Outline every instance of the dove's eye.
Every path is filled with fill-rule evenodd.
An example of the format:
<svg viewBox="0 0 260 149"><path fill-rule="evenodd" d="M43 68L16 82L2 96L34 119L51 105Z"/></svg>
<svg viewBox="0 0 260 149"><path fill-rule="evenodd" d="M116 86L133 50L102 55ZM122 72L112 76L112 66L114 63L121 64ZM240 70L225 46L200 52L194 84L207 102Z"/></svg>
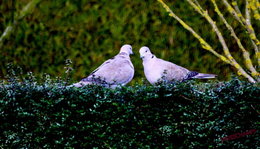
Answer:
<svg viewBox="0 0 260 149"><path fill-rule="evenodd" d="M144 51L147 52L148 52L148 50Z"/></svg>

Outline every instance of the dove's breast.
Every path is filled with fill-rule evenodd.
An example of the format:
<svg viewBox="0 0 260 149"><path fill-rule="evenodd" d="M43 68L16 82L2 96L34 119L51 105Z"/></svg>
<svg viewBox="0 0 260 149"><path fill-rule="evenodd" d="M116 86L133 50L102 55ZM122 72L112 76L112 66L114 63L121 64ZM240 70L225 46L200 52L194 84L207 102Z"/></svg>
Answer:
<svg viewBox="0 0 260 149"><path fill-rule="evenodd" d="M147 79L151 84L155 84L156 82L162 78L161 70L156 62L152 61L149 61L149 63L145 62L147 63L143 63L144 68L144 72Z"/></svg>

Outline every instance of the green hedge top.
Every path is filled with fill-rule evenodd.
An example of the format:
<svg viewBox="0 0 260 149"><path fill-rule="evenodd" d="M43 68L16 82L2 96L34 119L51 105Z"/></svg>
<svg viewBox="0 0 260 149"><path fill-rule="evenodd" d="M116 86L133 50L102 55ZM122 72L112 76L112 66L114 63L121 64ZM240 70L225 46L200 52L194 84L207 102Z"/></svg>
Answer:
<svg viewBox="0 0 260 149"><path fill-rule="evenodd" d="M14 82L0 86L1 139L0 146L4 148L62 148L66 147L71 148L89 148L93 147L104 148L159 148L163 147L178 148L221 148L225 147L234 148L255 148L260 146L259 142L260 138L259 113L259 100L260 90L259 86L244 82L235 79L229 82L207 83L199 84L192 81L167 85L152 86L138 85L131 87L124 87L113 90L97 86L87 86L83 88L78 88L66 87L62 82L50 83L43 83L39 84L26 80L22 83ZM243 133L254 129L254 133L231 139L223 140L223 138L238 133Z"/></svg>

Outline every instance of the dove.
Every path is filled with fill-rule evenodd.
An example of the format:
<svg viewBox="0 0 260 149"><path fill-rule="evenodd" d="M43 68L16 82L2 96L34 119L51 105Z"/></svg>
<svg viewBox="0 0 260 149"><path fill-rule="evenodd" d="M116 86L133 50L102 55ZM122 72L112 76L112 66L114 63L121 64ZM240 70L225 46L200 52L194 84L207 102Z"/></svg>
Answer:
<svg viewBox="0 0 260 149"><path fill-rule="evenodd" d="M115 88L119 86L123 86L130 82L133 79L134 75L134 67L130 59L130 54L133 54L131 45L126 44L121 47L119 54L118 54L112 58L106 61L96 69L88 76L82 79L80 82L73 84L74 87L81 87L90 84L99 85L112 88Z"/></svg>
<svg viewBox="0 0 260 149"><path fill-rule="evenodd" d="M153 85L157 83L164 82L168 83L187 80L195 78L198 79L207 79L214 78L217 76L214 74L207 74L195 72L196 71L191 71L183 67L177 65L171 62L158 58L153 54L152 53L148 47L145 46L140 48L139 53L140 53L140 57L143 61L144 73L148 81Z"/></svg>

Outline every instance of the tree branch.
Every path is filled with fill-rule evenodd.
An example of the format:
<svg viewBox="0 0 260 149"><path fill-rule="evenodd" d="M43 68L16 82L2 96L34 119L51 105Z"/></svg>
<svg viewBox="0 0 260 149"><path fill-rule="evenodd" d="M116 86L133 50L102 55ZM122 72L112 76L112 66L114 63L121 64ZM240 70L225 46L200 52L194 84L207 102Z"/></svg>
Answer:
<svg viewBox="0 0 260 149"><path fill-rule="evenodd" d="M216 24L208 14L208 12L202 9L202 8L199 4L199 6L196 4L191 0L187 0L191 6L207 20L211 25L213 29L217 35L220 42L223 48L224 53L228 59L231 63L230 64L235 67L238 71L238 74L241 75L242 75L250 81L250 82L255 83L256 81L249 75L247 73L237 62L233 57L230 52L224 39L224 38L218 28Z"/></svg>
<svg viewBox="0 0 260 149"><path fill-rule="evenodd" d="M162 0L158 0L166 10L169 14L169 16L173 17L175 19L187 30L193 34L193 36L199 40L201 45L202 45L202 48L209 51L219 58L223 61L229 64L230 64L230 61L224 56L216 52L203 38L199 35L188 25L175 14Z"/></svg>
<svg viewBox="0 0 260 149"><path fill-rule="evenodd" d="M222 0L225 5L230 13L234 16L236 20L240 22L245 29L246 29L248 34L249 34L249 36L252 41L255 50L255 54L258 61L258 65L260 66L260 51L259 53L260 46L260 42L257 38L255 34L255 32L250 22L247 22L243 16L242 17L242 13L240 16L238 11L237 13L235 9L234 11L234 9L226 0ZM234 2L233 6L235 4ZM245 0L247 1L249 0Z"/></svg>
<svg viewBox="0 0 260 149"><path fill-rule="evenodd" d="M248 0L246 0L245 14L246 22L250 24L251 24L251 15L250 17L251 13L251 9L250 11L249 6Z"/></svg>
<svg viewBox="0 0 260 149"><path fill-rule="evenodd" d="M246 20L247 24L251 24L251 11L248 0L246 0L245 15ZM257 52L258 50L258 48L254 41L251 39L251 42L253 46L255 51ZM258 63L258 66L260 66L260 58L257 59Z"/></svg>
<svg viewBox="0 0 260 149"><path fill-rule="evenodd" d="M231 3L235 9L236 13L237 11L238 16L243 16L238 6L238 4L236 0L232 0L232 3Z"/></svg>
<svg viewBox="0 0 260 149"><path fill-rule="evenodd" d="M27 15L32 12L33 8L35 8L35 6L42 0L33 0L27 4L19 13L19 15L15 17L14 22L13 20L12 24L8 25L2 34L0 38L0 49L3 45L3 43L5 39L9 37L14 30L15 26L19 23L17 22L22 19Z"/></svg>
<svg viewBox="0 0 260 149"><path fill-rule="evenodd" d="M258 0L249 0L249 8L253 11L254 15L253 15L256 20L260 20L260 13L259 15L260 4Z"/></svg>
<svg viewBox="0 0 260 149"><path fill-rule="evenodd" d="M250 58L250 56L249 52L245 49L240 40L237 36L234 30L230 24L228 23L219 9L217 5L215 0L211 0L211 1L213 4L215 8L215 11L219 16L224 23L227 28L231 33L231 36L233 36L237 43L239 47L243 54L243 56L245 60L245 64L247 68L251 71L252 76L257 78L259 74L254 67Z"/></svg>

